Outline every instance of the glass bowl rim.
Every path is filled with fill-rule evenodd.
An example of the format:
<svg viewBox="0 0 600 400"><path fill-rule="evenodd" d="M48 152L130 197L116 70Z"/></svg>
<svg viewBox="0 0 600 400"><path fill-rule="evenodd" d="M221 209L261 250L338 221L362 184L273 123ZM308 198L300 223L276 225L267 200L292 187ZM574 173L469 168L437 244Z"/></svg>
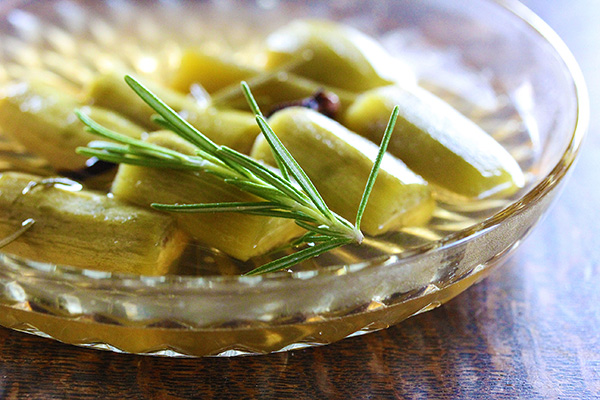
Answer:
<svg viewBox="0 0 600 400"><path fill-rule="evenodd" d="M260 283L296 280L305 281L335 275L348 275L367 268L381 268L399 263L409 262L432 252L450 248L471 240L483 234L509 218L525 211L529 205L542 198L564 179L574 162L579 151L589 123L589 99L583 75L574 57L566 45L554 30L531 10L517 0L483 0L499 6L528 25L537 34L550 45L563 64L572 81L575 99L577 103L575 123L569 144L552 170L536 185L515 201L481 222L434 241L400 253L375 258L352 264L340 264L323 267L316 270L293 272L282 271L255 276L204 276L200 277L175 275L153 276L108 272L30 261L21 257L0 253L0 268L4 268L8 264L12 264L13 268L31 271L41 275L44 279L105 285L115 288L119 284L125 287L167 287L184 289L210 287L214 284L228 286L237 284L255 286ZM27 0L13 0L5 3L0 9L0 17L19 4L27 3Z"/></svg>

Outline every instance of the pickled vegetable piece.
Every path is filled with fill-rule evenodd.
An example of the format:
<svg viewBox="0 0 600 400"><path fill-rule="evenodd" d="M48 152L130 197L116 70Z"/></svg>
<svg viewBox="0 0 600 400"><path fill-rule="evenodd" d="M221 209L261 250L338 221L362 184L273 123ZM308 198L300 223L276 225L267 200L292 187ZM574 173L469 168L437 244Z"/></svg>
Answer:
<svg viewBox="0 0 600 400"><path fill-rule="evenodd" d="M272 109L285 103L291 102L310 97L323 90L327 92L331 92L335 94L339 100L340 104L340 110L339 115L353 103L356 98L356 94L337 88L328 87L306 78L290 73L262 73L264 74L251 79L247 82L260 108L266 112L270 112ZM236 84L231 86L229 90L216 93L213 99L212 104L217 107L226 107L240 109L248 109L248 104L240 88L239 81Z"/></svg>
<svg viewBox="0 0 600 400"><path fill-rule="evenodd" d="M369 174L378 151L377 146L334 121L309 109L294 107L277 112L269 119L269 123L283 143L305 171L331 209L350 221L354 220ZM404 164L390 155L385 155L362 221L362 228L368 235L377 235L402 226L423 224L430 218L434 207L434 202L426 182L406 168ZM269 145L262 136L256 142L251 154L255 158L274 165L274 161Z"/></svg>
<svg viewBox="0 0 600 400"><path fill-rule="evenodd" d="M497 142L473 122L454 109L450 105L423 89L417 87L405 88L390 86L369 91L358 97L355 103L348 109L344 122L348 128L378 143L394 105L399 105L401 110L388 148L389 152L398 157L410 168L428 181L453 192L470 197L484 197L495 194L502 195L509 195L524 185L524 176L519 166L512 156Z"/></svg>
<svg viewBox="0 0 600 400"><path fill-rule="evenodd" d="M0 130L5 134L23 145L31 152L47 160L50 165L57 170L77 170L85 167L86 158L75 153L77 147L84 146L98 137L86 131L84 126L73 112L79 108L86 114L101 124L111 129L132 137L140 138L145 130L116 113L107 109L93 106L82 106L76 97L54 87L35 81L12 84L4 88L0 97Z"/></svg>
<svg viewBox="0 0 600 400"><path fill-rule="evenodd" d="M77 185L71 186L50 181L31 175L13 172L0 174L0 237L7 236L18 229L24 220L32 218L36 221L27 232L1 250L36 261L107 271L147 275L166 275L187 244L187 235L177 228L173 219L168 215L132 206L101 194L78 189Z"/></svg>
<svg viewBox="0 0 600 400"><path fill-rule="evenodd" d="M210 54L200 49L188 49L183 52L178 69L176 71L171 86L175 89L182 92L190 92L190 87L194 84L200 84L207 92L211 93L230 85L239 85L240 81L245 80L252 76L261 72L253 68L247 67L228 59L225 57Z"/></svg>
<svg viewBox="0 0 600 400"><path fill-rule="evenodd" d="M252 114L248 112L235 110L221 110L214 107L199 107L192 109L191 108L179 111L180 115L210 139L220 145L224 145L245 154L248 154L257 136L260 131Z"/></svg>
<svg viewBox="0 0 600 400"><path fill-rule="evenodd" d="M209 92L215 96L211 98L211 105L220 108L231 108L243 110L248 110L248 105L240 86L241 80L246 80L259 106L267 112L280 104L295 101L309 97L322 90L334 92L341 102L341 108L345 109L355 100L356 94L337 88L327 87L320 83L285 71L285 65L281 71L264 71L257 68L247 67L226 58L208 54L198 49L188 49L183 54L173 82L173 87L178 90L188 92L192 84L200 84ZM107 91L106 97L116 92L116 88ZM100 98L104 94L96 93L93 97ZM161 91L155 91L161 97ZM167 103L171 104L167 97L165 97Z"/></svg>
<svg viewBox="0 0 600 400"><path fill-rule="evenodd" d="M124 74L119 74L114 72L99 75L89 82L85 90L85 98L88 103L115 110L144 127L153 130L157 130L157 125L150 121L155 112L143 102L132 90L125 82L123 78ZM179 110L199 107L198 102L193 98L182 94L160 85L144 82L158 97L173 108Z"/></svg>
<svg viewBox="0 0 600 400"><path fill-rule="evenodd" d="M208 173L171 170L126 165L121 164L111 189L116 198L144 206L149 206L151 202L176 204L261 201L258 198L243 192ZM293 238L300 235L302 231L292 220L279 218L245 215L230 213L201 214L197 213L172 213L179 223L180 227L189 233L195 238L208 246L216 248L233 257L245 261L252 257L261 255L279 246L286 244ZM151 135L147 140L152 143L167 147L183 153L194 154L194 147L170 132L159 132Z"/></svg>
<svg viewBox="0 0 600 400"><path fill-rule="evenodd" d="M244 153L248 153L259 131L252 113L235 110L220 110L216 108L201 105L192 99L175 91L155 83L145 83L148 87L152 91L167 104L186 119L191 124L212 140L218 144L224 145ZM121 76L114 74L101 75L89 84L87 99L94 104L100 104L111 109L122 113L133 120L155 131L161 127L150 121L155 112L141 100L134 91L130 89Z"/></svg>
<svg viewBox="0 0 600 400"><path fill-rule="evenodd" d="M88 103L118 111L123 115L140 125L149 129L156 130L156 125L151 121L154 111L136 95L134 91L128 86L123 79L124 74L118 74L113 72L99 75L89 82L85 90L85 98ZM197 100L182 94L160 85L144 82L160 99L176 110L182 110L188 108L194 108L198 106Z"/></svg>
<svg viewBox="0 0 600 400"><path fill-rule="evenodd" d="M325 84L356 92L364 91L375 87L387 85L398 81L409 82L414 81L414 75L398 60L393 58L374 40L356 29L330 21L318 20L297 20L272 33L267 39L267 69L273 69L287 63L298 63L291 71L297 74Z"/></svg>

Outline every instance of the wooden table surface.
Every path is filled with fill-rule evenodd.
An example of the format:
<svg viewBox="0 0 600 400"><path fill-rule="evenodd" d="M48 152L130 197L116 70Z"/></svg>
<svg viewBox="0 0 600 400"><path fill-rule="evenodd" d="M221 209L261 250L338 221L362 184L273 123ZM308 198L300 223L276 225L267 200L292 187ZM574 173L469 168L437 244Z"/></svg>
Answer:
<svg viewBox="0 0 600 400"><path fill-rule="evenodd" d="M439 309L414 317L393 328L324 347L258 357L207 359L168 359L116 354L79 348L0 328L0 399L39 398L283 398L310 399L332 398L363 399L410 398L448 399L453 398L565 398L600 398L600 249L598 220L600 201L600 123L597 117L600 112L600 27L600 2L596 0L525 0L527 4L555 28L571 48L586 74L592 105L590 132L578 163L565 190L549 214L506 264L482 282Z"/></svg>

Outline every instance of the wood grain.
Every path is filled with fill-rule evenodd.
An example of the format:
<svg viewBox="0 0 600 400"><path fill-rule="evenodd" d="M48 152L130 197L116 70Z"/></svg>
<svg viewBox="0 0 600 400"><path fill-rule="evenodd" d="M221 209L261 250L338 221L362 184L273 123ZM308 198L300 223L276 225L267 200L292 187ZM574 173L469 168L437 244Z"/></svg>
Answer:
<svg viewBox="0 0 600 400"><path fill-rule="evenodd" d="M504 267L442 308L418 316L387 330L347 340L325 347L264 356L226 359L173 359L142 357L82 349L0 328L0 399L39 398L147 398L156 399L227 398L364 399L409 398L416 399L492 398L496 399L537 398L600 399L600 259L598 218L600 199L600 183L597 173L600 169L600 123L594 118L577 167L562 196L548 216ZM597 73L600 52L597 23L600 18L600 4L595 0L526 0L526 4L533 8L557 30L571 47L587 76L592 102L592 115L600 115L600 77Z"/></svg>

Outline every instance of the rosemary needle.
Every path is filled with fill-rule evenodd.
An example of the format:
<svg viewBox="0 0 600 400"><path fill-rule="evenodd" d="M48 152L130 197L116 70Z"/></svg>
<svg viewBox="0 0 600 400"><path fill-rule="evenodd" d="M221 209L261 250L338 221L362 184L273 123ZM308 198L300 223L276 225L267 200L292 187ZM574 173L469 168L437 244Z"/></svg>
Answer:
<svg viewBox="0 0 600 400"><path fill-rule="evenodd" d="M159 168L204 171L264 200L256 202L238 202L202 204L152 204L152 208L175 212L230 212L293 219L298 225L307 230L305 235L294 241L296 245L310 244L310 246L268 263L247 273L251 275L284 270L300 262L344 245L362 242L363 236L360 230L360 224L398 113L395 109L385 132L381 146L365 188L354 225L329 209L314 185L304 171L281 142L262 114L247 84L242 82L242 90L255 116L257 123L270 146L280 169L280 174L251 158L227 147L217 145L191 125L134 78L125 75L125 81L157 114L155 121L195 146L197 150L196 155L190 155L122 135L100 125L79 111L75 113L90 131L113 142L96 141L76 150L80 154L112 162Z"/></svg>
<svg viewBox="0 0 600 400"><path fill-rule="evenodd" d="M367 205L368 199L376 180L380 167L382 161L385 154L399 114L399 107L395 106L393 110L382 139L379 150L369 176L358 208L355 225L357 230L360 230L361 220Z"/></svg>

